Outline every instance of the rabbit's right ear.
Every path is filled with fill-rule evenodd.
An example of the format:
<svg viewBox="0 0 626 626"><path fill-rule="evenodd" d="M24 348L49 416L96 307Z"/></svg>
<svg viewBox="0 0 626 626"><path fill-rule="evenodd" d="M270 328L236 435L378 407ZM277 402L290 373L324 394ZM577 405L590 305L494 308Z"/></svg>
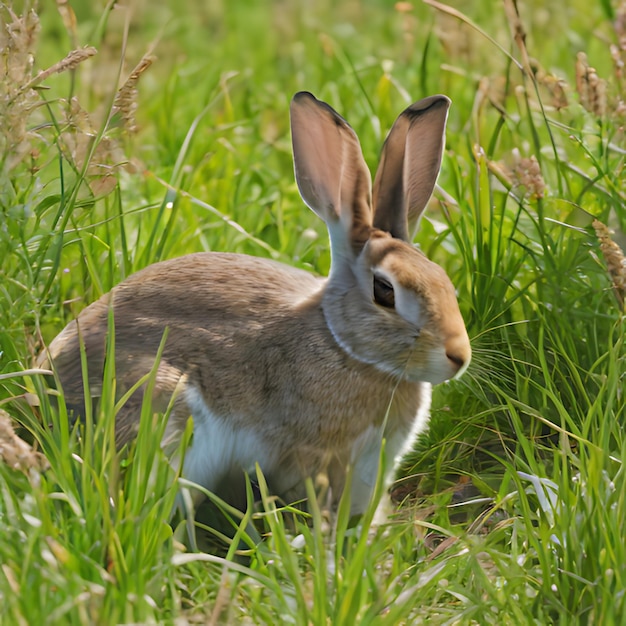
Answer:
<svg viewBox="0 0 626 626"><path fill-rule="evenodd" d="M357 252L368 238L372 222L371 199L371 175L364 160L357 136L347 122L328 105L307 92L298 92L292 100L290 111L295 173L300 194L307 205L326 222L335 251L340 247L349 246Z"/></svg>

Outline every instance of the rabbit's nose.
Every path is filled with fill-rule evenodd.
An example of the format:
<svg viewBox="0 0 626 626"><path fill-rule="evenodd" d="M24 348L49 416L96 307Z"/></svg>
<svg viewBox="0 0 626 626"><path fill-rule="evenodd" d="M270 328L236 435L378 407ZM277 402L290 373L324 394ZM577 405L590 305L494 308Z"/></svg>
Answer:
<svg viewBox="0 0 626 626"><path fill-rule="evenodd" d="M445 350L446 356L451 366L456 370L454 376L457 377L463 373L469 364L471 357L471 349L469 340L466 334L463 334L449 339L448 340L445 345Z"/></svg>

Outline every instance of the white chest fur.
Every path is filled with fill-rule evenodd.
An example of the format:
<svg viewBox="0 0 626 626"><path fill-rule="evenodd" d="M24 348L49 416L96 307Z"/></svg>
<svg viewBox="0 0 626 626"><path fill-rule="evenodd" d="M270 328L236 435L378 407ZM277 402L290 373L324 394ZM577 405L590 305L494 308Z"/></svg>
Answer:
<svg viewBox="0 0 626 626"><path fill-rule="evenodd" d="M197 390L191 387L186 390L186 401L192 413L194 422L194 432L192 445L186 454L184 465L184 474L187 479L205 487L211 491L216 491L222 482L230 476L237 476L240 480L245 472L253 472L256 462L263 468L273 465L271 454L260 435L251 430L239 427L234 428L229 421L213 414L208 408Z"/></svg>

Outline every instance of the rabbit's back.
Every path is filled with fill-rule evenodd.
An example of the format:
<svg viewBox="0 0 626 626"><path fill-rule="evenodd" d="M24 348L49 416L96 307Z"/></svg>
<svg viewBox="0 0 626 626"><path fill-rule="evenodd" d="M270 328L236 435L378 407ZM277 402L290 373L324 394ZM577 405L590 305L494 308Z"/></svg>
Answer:
<svg viewBox="0 0 626 626"><path fill-rule="evenodd" d="M308 299L322 287L323 281L304 271L269 260L244 255L224 253L196 253L152 265L134 274L88 307L55 338L44 356L52 358L67 398L73 400L83 394L80 357L80 341L84 342L92 391L97 395L102 378L109 324L109 311L112 307L115 332L116 371L118 381L130 376L136 379L126 381L131 385L151 368L166 328L168 333L163 359L183 372L199 372L206 361L207 349L224 357L224 351L242 343L242 339L261 332L261 327L272 322L269 318Z"/></svg>

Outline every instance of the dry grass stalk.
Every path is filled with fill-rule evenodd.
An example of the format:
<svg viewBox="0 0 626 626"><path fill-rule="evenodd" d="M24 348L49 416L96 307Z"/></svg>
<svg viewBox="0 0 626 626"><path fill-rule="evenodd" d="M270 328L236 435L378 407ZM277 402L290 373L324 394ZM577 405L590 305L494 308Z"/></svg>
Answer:
<svg viewBox="0 0 626 626"><path fill-rule="evenodd" d="M84 171L92 192L97 196L105 196L117 186L117 175L120 169L131 167L118 141L109 134L98 137L98 132L88 112L83 109L76 98L72 98L66 109L66 129L61 136L61 144L65 157L73 162L79 170ZM117 114L125 131L129 133L137 131L135 112L137 108L137 85L140 78L153 62L155 57L147 53L132 71L116 95L110 117Z"/></svg>
<svg viewBox="0 0 626 626"><path fill-rule="evenodd" d="M75 14L68 0L56 0L57 8L63 22L65 28L70 38L74 48L78 47L77 44L77 22Z"/></svg>
<svg viewBox="0 0 626 626"><path fill-rule="evenodd" d="M4 70L6 77L13 82L12 88L16 88L23 84L25 78L31 76L34 62L34 54L40 29L39 19L34 10L29 11L22 16L16 15L9 6L2 5L10 21L3 15L2 26L0 33L0 48L5 61ZM11 88L10 84L3 86Z"/></svg>
<svg viewBox="0 0 626 626"><path fill-rule="evenodd" d="M576 88L579 95L580 103L587 111L598 117L602 117L606 114L607 108L606 87L606 81L600 78L594 68L589 66L586 54L583 52L578 52L576 59Z"/></svg>
<svg viewBox="0 0 626 626"><path fill-rule="evenodd" d="M86 47L72 50L62 60L35 74L35 55L40 27L38 16L33 10L19 16L4 5L0 5L0 64L0 116L3 121L0 137L0 193L11 197L12 182L9 176L14 177L20 164L31 162L30 169L35 170L38 151L35 146L43 140L32 128L42 128L42 120L32 121L32 113L45 102L35 88L53 75L74 70L84 61L98 53L94 47ZM77 170L84 173L93 194L100 197L109 193L116 187L119 168L127 166L128 161L119 144L109 133L104 134L98 131L99 125L94 124L90 115L74 96L69 102L62 100L56 102L61 108L57 126L62 128L58 141L66 159L74 164ZM134 116L137 106L137 84L140 77L153 61L153 56L145 55L119 90L115 99L113 112L119 112L125 130L132 133L137 129ZM68 32L75 34L75 17L66 0L56 0Z"/></svg>
<svg viewBox="0 0 626 626"><path fill-rule="evenodd" d="M9 415L0 408L0 462L13 469L29 474L33 471L37 472L46 469L48 465L46 459L41 453L37 452L28 444L17 436L13 428L12 421Z"/></svg>
<svg viewBox="0 0 626 626"><path fill-rule="evenodd" d="M551 104L555 109L560 110L566 108L568 105L567 90L567 84L565 80L549 73L545 73L537 77L540 84L547 89L551 97Z"/></svg>
<svg viewBox="0 0 626 626"><path fill-rule="evenodd" d="M546 185L542 175L540 166L535 156L525 157L520 157L518 152L514 151L515 163L512 170L517 186L525 188L527 195L534 199L540 199L544 197Z"/></svg>
<svg viewBox="0 0 626 626"><path fill-rule="evenodd" d="M97 53L95 48L87 47L71 51L65 58L33 76L35 54L40 28L39 18L34 11L29 11L20 16L13 12L11 8L3 5L0 28L0 117L3 121L0 137L0 158L2 165L2 174L6 175L25 161L25 157L30 153L35 160L38 151L33 148L33 142L38 138L35 132L28 127L32 112L41 105L42 101L34 88L52 75L62 72L73 70L82 62Z"/></svg>
<svg viewBox="0 0 626 626"><path fill-rule="evenodd" d="M515 0L504 0L504 6L505 12L513 38L520 52L522 60L522 65L529 78L533 76L531 62L526 45L526 39L527 35Z"/></svg>
<svg viewBox="0 0 626 626"><path fill-rule="evenodd" d="M46 69L41 71L27 84L22 89L30 89L38 85L46 79L55 74L73 70L77 68L79 64L98 53L94 47L86 46L86 47L70 51L65 58Z"/></svg>
<svg viewBox="0 0 626 626"><path fill-rule="evenodd" d="M607 266L608 272L612 282L614 292L621 308L624 309L626 294L626 257L620 246L611 239L611 232L607 226L596 218L593 222L593 226L600 244L601 251Z"/></svg>
<svg viewBox="0 0 626 626"><path fill-rule="evenodd" d="M21 87L31 80L34 63L34 57L40 25L37 13L30 11L19 17L9 8L5 6L1 14L0 33L0 117L3 121L0 136L0 158L4 171L10 170L23 161L24 157L31 151L31 142L32 134L27 127L27 120L31 113L39 104L39 99L35 91Z"/></svg>
<svg viewBox="0 0 626 626"><path fill-rule="evenodd" d="M532 58L530 61L532 70L538 85L548 92L550 99L550 105L557 110L565 109L568 105L567 91L568 87L567 82L563 79L546 70L537 59Z"/></svg>
<svg viewBox="0 0 626 626"><path fill-rule="evenodd" d="M523 192L524 197L532 199L540 199L544 197L546 189L546 185L542 175L539 163L534 155L527 157L521 157L518 150L514 149L512 153L513 164L510 166L500 161L493 161L489 163L489 168L501 181L510 186L518 192Z"/></svg>
<svg viewBox="0 0 626 626"><path fill-rule="evenodd" d="M77 98L73 97L66 108L65 130L61 134L59 144L66 159L74 163L79 172L84 170L90 189L95 196L103 196L113 191L117 184L117 175L119 168L128 164L125 155L118 142L113 138L106 135L98 138L98 132L88 112L82 108Z"/></svg>
<svg viewBox="0 0 626 626"><path fill-rule="evenodd" d="M113 108L114 113L118 112L122 118L125 129L130 133L137 132L137 127L135 117L135 112L137 108L137 100L138 96L137 85L142 74L151 66L156 58L149 53L142 57L140 61L130 74L125 82L118 91L114 101Z"/></svg>

